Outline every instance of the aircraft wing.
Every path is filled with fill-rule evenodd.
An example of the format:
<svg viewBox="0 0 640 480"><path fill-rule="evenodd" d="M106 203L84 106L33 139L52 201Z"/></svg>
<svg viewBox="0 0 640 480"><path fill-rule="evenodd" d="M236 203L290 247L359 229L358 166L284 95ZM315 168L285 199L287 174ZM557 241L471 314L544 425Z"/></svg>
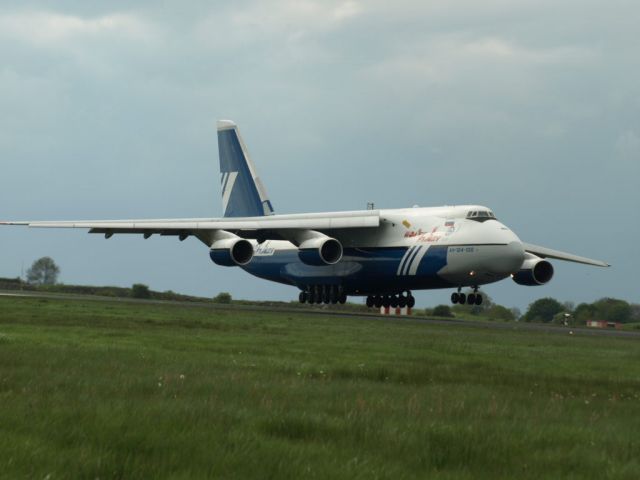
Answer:
<svg viewBox="0 0 640 480"><path fill-rule="evenodd" d="M609 267L610 265L605 262L575 255L568 253L526 243L523 243L525 251L543 258L549 258L585 264L594 266Z"/></svg>
<svg viewBox="0 0 640 480"><path fill-rule="evenodd" d="M90 221L28 221L0 222L0 225L22 225L34 228L75 228L88 229L90 233L103 234L108 238L115 234L140 234L147 238L154 234L179 236L182 241L193 234L206 244L211 233L221 230L232 232L244 238L279 239L283 238L282 233L294 230L313 230L327 233L336 230L359 228L374 228L380 226L380 216L377 210L351 212L336 212L309 214L272 215L268 216L235 218L157 219Z"/></svg>

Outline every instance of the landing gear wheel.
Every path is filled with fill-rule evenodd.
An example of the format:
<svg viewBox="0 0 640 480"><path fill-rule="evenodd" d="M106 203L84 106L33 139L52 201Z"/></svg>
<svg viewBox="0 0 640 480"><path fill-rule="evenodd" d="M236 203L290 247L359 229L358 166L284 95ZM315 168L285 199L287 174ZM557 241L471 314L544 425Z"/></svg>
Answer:
<svg viewBox="0 0 640 480"><path fill-rule="evenodd" d="M373 307L375 302L374 297L370 296L369 295L366 299L366 304L368 308L369 308Z"/></svg>
<svg viewBox="0 0 640 480"><path fill-rule="evenodd" d="M329 292L329 296L330 302L331 304L335 304L339 301L339 296L337 287L333 286L331 286Z"/></svg>
<svg viewBox="0 0 640 480"><path fill-rule="evenodd" d="M316 285L313 289L312 291L313 295L313 301L312 303L318 304L322 303L322 292L321 287Z"/></svg>
<svg viewBox="0 0 640 480"><path fill-rule="evenodd" d="M345 304L347 300L347 295L345 293L341 293L339 296L338 301L341 304Z"/></svg>
<svg viewBox="0 0 640 480"><path fill-rule="evenodd" d="M301 291L299 294L299 302L303 304L307 302L308 296L306 291Z"/></svg>
<svg viewBox="0 0 640 480"><path fill-rule="evenodd" d="M402 295L398 297L398 306L401 308L403 308L407 306L408 298Z"/></svg>
<svg viewBox="0 0 640 480"><path fill-rule="evenodd" d="M325 304L329 304L330 302L330 297L329 288L328 286L324 286L322 289L322 302Z"/></svg>
<svg viewBox="0 0 640 480"><path fill-rule="evenodd" d="M409 308L413 308L415 305L415 299L411 294L407 299L407 305Z"/></svg>
<svg viewBox="0 0 640 480"><path fill-rule="evenodd" d="M464 305L466 302L466 296L464 293L460 293L459 295L458 293L458 303L462 305Z"/></svg>
<svg viewBox="0 0 640 480"><path fill-rule="evenodd" d="M476 294L475 303L475 305L480 306L483 302L483 298L481 294Z"/></svg>
<svg viewBox="0 0 640 480"><path fill-rule="evenodd" d="M374 301L374 306L379 309L381 308L383 304L383 300L381 296L377 295L379 296L375 296Z"/></svg>
<svg viewBox="0 0 640 480"><path fill-rule="evenodd" d="M459 294L456 292L455 292L451 294L451 300L452 304L457 304L459 301Z"/></svg>
<svg viewBox="0 0 640 480"><path fill-rule="evenodd" d="M392 295L390 298L390 306L393 308L397 308L399 303L398 302L398 298L396 295Z"/></svg>
<svg viewBox="0 0 640 480"><path fill-rule="evenodd" d="M389 296L386 296L386 295L382 297L382 306L386 308L389 308L390 306L390 300Z"/></svg>
<svg viewBox="0 0 640 480"><path fill-rule="evenodd" d="M470 305L474 305L476 301L476 296L474 293L470 293L467 297L467 303Z"/></svg>

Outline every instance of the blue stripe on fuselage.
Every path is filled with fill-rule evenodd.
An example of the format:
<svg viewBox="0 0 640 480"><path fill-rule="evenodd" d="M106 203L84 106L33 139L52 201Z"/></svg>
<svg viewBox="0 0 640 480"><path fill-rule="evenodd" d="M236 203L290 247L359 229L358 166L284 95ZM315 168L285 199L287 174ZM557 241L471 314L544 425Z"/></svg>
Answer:
<svg viewBox="0 0 640 480"><path fill-rule="evenodd" d="M409 258L415 249L417 249L417 246L411 246L407 251L403 257L397 272L398 275L402 275L407 263Z"/></svg>
<svg viewBox="0 0 640 480"><path fill-rule="evenodd" d="M431 246L422 259L416 273L419 276L431 276L435 275L443 268L447 265L447 258L448 246L441 245L439 246Z"/></svg>

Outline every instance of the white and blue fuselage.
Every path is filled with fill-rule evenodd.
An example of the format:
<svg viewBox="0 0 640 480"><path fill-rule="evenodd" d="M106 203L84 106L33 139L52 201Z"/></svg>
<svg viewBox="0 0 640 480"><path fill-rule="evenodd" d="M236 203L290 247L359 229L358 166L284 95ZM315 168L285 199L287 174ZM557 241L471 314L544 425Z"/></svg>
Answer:
<svg viewBox="0 0 640 480"><path fill-rule="evenodd" d="M489 209L479 206L456 206L451 207L419 208L380 210L380 226L374 230L367 228L360 229L334 230L331 235L343 245L343 257L333 265L308 265L299 258L297 245L285 240L267 240L259 244L254 240L254 257L242 269L260 278L296 286L303 290L315 285L339 285L347 295L381 295L413 290L483 285L501 280L517 272L523 264L525 253L523 245L515 234L493 216ZM475 212L483 215L474 219L469 216Z"/></svg>

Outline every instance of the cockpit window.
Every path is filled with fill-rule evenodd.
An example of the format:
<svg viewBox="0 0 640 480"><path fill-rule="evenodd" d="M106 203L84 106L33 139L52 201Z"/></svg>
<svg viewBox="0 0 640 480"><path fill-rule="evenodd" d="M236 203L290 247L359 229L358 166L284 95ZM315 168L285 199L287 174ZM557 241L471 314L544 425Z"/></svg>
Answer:
<svg viewBox="0 0 640 480"><path fill-rule="evenodd" d="M495 220L496 218L492 211L486 210L481 210L479 211L469 211L467 214L467 218L475 221L482 222L493 219Z"/></svg>

